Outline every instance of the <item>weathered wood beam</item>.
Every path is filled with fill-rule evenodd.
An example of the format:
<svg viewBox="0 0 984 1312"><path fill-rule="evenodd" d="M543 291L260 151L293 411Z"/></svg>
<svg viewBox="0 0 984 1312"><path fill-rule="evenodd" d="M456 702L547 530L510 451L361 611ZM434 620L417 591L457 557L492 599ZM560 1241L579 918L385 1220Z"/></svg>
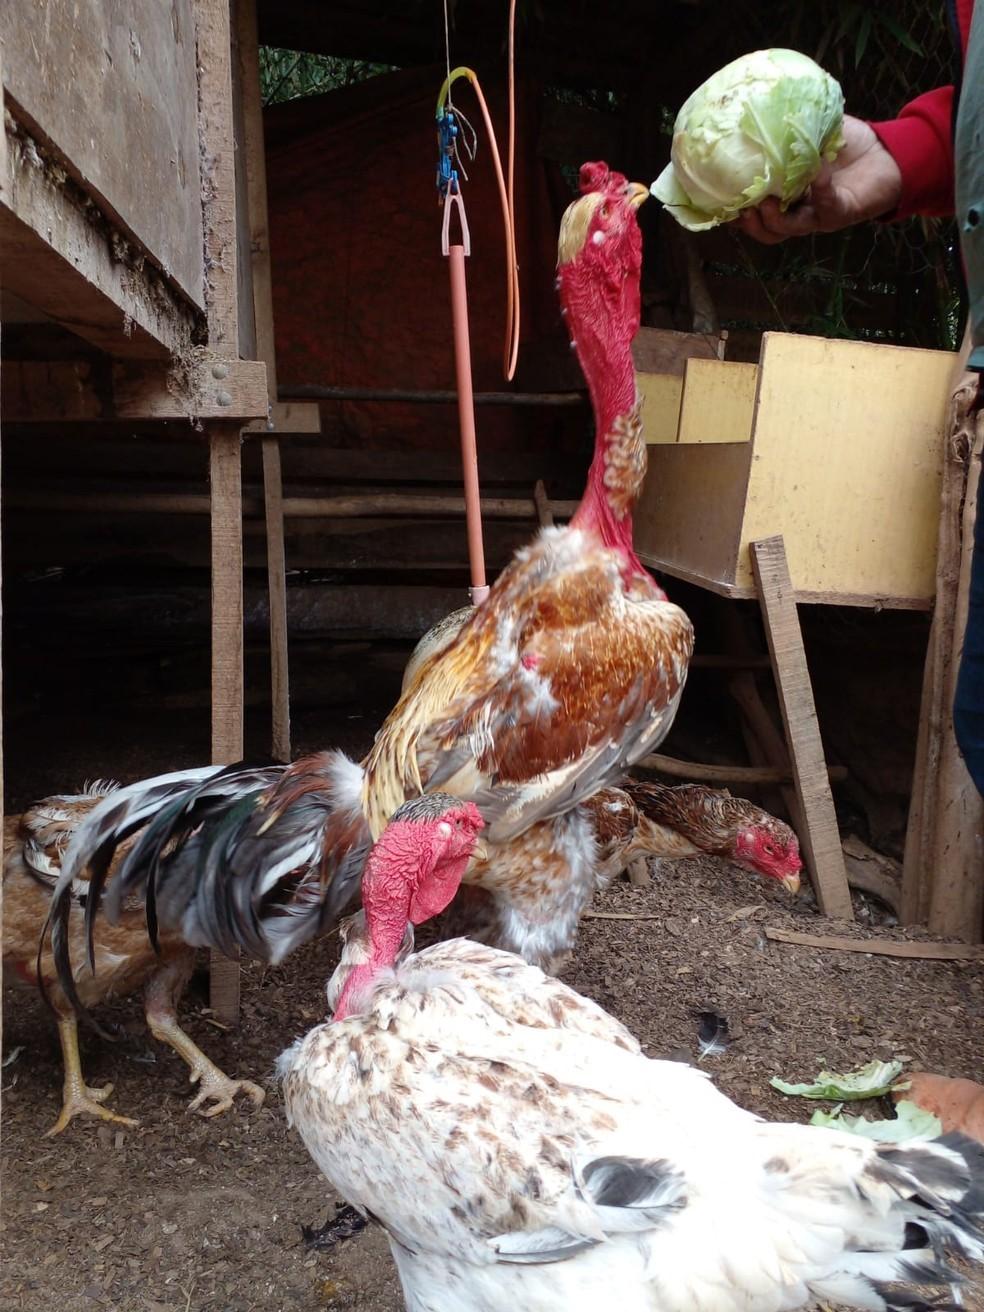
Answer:
<svg viewBox="0 0 984 1312"><path fill-rule="evenodd" d="M283 513L286 518L373 518L415 516L427 518L458 517L465 514L464 497L432 494L387 493L326 497L284 496ZM24 510L87 514L93 512L154 513L198 515L210 513L211 503L207 495L191 493L151 493L129 492L90 493L35 492L14 490L10 494L9 507ZM537 518L536 502L531 498L482 497L481 508L483 517L497 519ZM575 501L550 501L548 506L555 518L571 518L579 503ZM249 495L243 502L244 515L255 518L265 513L262 499Z"/></svg>
<svg viewBox="0 0 984 1312"><path fill-rule="evenodd" d="M91 361L10 361L4 363L4 385L0 401L5 422L29 423L76 422L153 419L158 420L204 419L241 420L266 415L268 402L265 364L261 362L221 358L196 347L175 364L120 362L105 365Z"/></svg>
<svg viewBox="0 0 984 1312"><path fill-rule="evenodd" d="M724 765L685 761L654 752L641 759L634 768L646 769L675 777L711 784L754 786L786 783L791 781L791 772L772 767ZM846 767L832 766L829 770L829 777L834 780L847 778Z"/></svg>
<svg viewBox="0 0 984 1312"><path fill-rule="evenodd" d="M244 747L244 624L241 471L241 437L237 426L215 425L209 431L211 522L211 754L213 763L228 764L242 759ZM210 1004L228 1023L237 1021L239 1013L239 961L214 951L210 955Z"/></svg>
<svg viewBox="0 0 984 1312"><path fill-rule="evenodd" d="M800 837L806 861L822 912L831 917L854 920L854 914L820 733L791 580L781 535L751 543L752 562L776 684L802 822Z"/></svg>
<svg viewBox="0 0 984 1312"><path fill-rule="evenodd" d="M199 91L198 120L201 165L206 276L205 290L209 349L236 361L239 356L239 327L236 183L230 0L194 0ZM238 428L216 424L209 432L212 515L212 759L224 762L241 759L243 747L243 585L241 437ZM215 951L211 952L210 1003L227 1022L238 1023L240 998L239 964ZM263 379L262 405L249 417L265 415L268 402L265 367L259 366Z"/></svg>
<svg viewBox="0 0 984 1312"><path fill-rule="evenodd" d="M201 316L131 244L85 192L73 183L45 147L17 119L17 106L7 97L0 192L0 265L3 269L4 286L72 332L118 358L162 359L188 351L201 329Z"/></svg>
<svg viewBox="0 0 984 1312"><path fill-rule="evenodd" d="M949 943L902 941L879 939L854 939L837 936L824 936L785 930L775 927L765 927L764 932L767 939L781 943L829 950L878 955L907 959L951 961L984 961L984 948L963 943Z"/></svg>
<svg viewBox="0 0 984 1312"><path fill-rule="evenodd" d="M458 400L458 391L447 389L423 389L387 388L313 384L288 383L278 385L277 393L280 401L335 401L456 405ZM522 392L495 391L474 393L473 400L476 405L493 405L511 407L554 407L583 406L588 403L587 393L582 391Z"/></svg>

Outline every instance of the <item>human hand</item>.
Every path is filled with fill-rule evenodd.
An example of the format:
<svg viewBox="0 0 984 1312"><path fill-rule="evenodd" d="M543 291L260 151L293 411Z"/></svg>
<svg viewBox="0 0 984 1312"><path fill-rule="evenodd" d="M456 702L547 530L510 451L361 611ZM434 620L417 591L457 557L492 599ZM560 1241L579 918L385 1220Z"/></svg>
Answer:
<svg viewBox="0 0 984 1312"><path fill-rule="evenodd" d="M898 204L901 194L901 173L894 159L868 124L861 119L845 116L843 123L845 144L833 164L825 163L804 198L782 213L778 199L769 196L760 206L742 211L732 222L741 232L764 244L775 244L793 236L803 236L818 232L833 232L889 212Z"/></svg>

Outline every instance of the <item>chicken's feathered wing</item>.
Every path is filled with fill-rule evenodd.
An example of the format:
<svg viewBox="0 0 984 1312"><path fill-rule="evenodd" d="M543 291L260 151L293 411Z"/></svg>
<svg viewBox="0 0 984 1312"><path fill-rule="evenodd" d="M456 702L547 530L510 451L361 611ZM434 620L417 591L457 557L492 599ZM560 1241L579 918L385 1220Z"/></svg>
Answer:
<svg viewBox="0 0 984 1312"><path fill-rule="evenodd" d="M506 841L535 821L570 808L655 747L670 729L682 692L693 644L692 625L682 610L639 584L626 590L620 557L578 530L546 530L502 573L487 601L472 614L451 643L422 666L382 728L365 765L364 807L374 838L405 798L437 788L476 802L486 819L490 841Z"/></svg>

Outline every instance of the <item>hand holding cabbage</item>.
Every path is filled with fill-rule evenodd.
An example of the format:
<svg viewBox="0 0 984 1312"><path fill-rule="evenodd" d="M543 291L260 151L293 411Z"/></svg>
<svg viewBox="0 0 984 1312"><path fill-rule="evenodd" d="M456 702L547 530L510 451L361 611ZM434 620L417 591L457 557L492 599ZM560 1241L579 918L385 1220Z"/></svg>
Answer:
<svg viewBox="0 0 984 1312"><path fill-rule="evenodd" d="M749 53L718 71L689 97L676 118L670 163L651 188L682 226L700 232L726 221L774 196L781 211L803 196L820 173L825 161L833 161L843 146L843 96L837 83L808 57L794 51L776 49Z"/></svg>

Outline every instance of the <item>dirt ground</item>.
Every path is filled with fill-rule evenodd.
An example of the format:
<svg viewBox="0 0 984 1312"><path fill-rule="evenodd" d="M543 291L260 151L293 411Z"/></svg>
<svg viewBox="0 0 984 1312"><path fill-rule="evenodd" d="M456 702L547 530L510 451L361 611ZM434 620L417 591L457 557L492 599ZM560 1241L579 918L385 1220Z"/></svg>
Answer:
<svg viewBox="0 0 984 1312"><path fill-rule="evenodd" d="M191 1035L227 1073L251 1078L267 1087L267 1102L207 1121L184 1110L191 1096L181 1060L147 1036L137 998L107 1009L128 1033L117 1045L83 1036L84 1071L90 1084L115 1083L111 1106L141 1121L135 1130L76 1120L60 1138L42 1138L58 1112L61 1071L55 1034L40 1000L22 990L5 995L2 1142L3 1223L0 1307L21 1312L318 1312L322 1309L398 1312L402 1305L384 1237L375 1226L326 1255L306 1250L300 1226L321 1224L337 1202L286 1125L272 1073L276 1054L324 1015L324 984L335 962L335 937L306 948L278 970L244 966L242 1024L234 1033L220 1029L208 1011L205 978L196 978L181 1013ZM770 1075L807 1080L822 1067L847 1070L874 1058L898 1057L950 1075L979 1076L984 1006L984 969L979 965L906 961L780 945L765 940L764 925L823 931L808 891L797 902L725 862L702 859L654 866L652 885L642 890L620 882L597 900L594 910L638 918L584 920L577 953L564 978L630 1024L652 1056L697 1056L698 1010L711 1007L727 1018L732 1042L724 1055L703 1059L721 1088L743 1105L774 1119L809 1119L813 1105L784 1097L768 1087ZM143 737L154 749L125 741L126 727L114 722L82 761L85 725L63 726L52 755L12 761L11 809L57 786L96 773L149 774L185 762L174 750L174 720ZM376 712L363 706L359 717L335 725L329 740L358 751ZM861 897L859 936L900 931L870 925L881 915ZM326 739L300 717L295 727L299 751ZM967 1306L984 1312L984 1302L973 1292ZM197 763L198 752L185 741L187 763ZM885 1110L865 1104L869 1116Z"/></svg>
<svg viewBox="0 0 984 1312"><path fill-rule="evenodd" d="M3 1307L28 1312L250 1312L254 1309L357 1309L361 1312L396 1312L402 1307L383 1235L373 1227L326 1255L306 1251L299 1227L323 1222L336 1201L285 1124L271 1066L281 1048L324 1015L323 985L334 963L334 938L305 949L281 969L244 968L242 1027L232 1034L214 1027L199 980L183 1011L191 1034L227 1072L251 1076L268 1088L266 1105L207 1121L184 1111L188 1096L182 1062L147 1037L136 1001L118 1003L114 1018L125 1022L129 1036L117 1046L86 1039L85 1060L89 1083L114 1082L113 1108L141 1119L133 1131L77 1121L58 1139L41 1138L57 1113L60 1074L55 1037L41 1006L30 994L8 992L4 1052L15 1057L3 1072ZM661 863L648 890L618 884L594 908L654 919L587 919L567 980L626 1020L654 1055L696 1055L697 1010L712 1006L729 1021L732 1046L704 1063L729 1096L771 1118L807 1119L813 1107L770 1090L770 1075L807 1080L823 1065L839 1070L893 1055L952 1075L979 1075L984 974L979 965L903 961L770 944L762 926L816 927L808 896L792 908L782 895L720 861Z"/></svg>

